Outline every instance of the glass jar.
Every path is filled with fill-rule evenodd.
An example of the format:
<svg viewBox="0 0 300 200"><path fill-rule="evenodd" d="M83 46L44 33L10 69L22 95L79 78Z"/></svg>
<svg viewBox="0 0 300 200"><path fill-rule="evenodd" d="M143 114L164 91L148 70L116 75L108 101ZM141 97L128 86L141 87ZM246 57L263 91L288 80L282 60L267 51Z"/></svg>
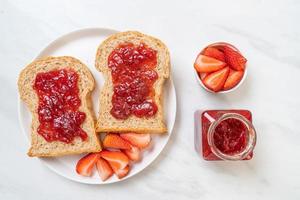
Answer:
<svg viewBox="0 0 300 200"><path fill-rule="evenodd" d="M195 131L195 137L202 135L202 153L204 160L247 160L251 159L253 155L253 151L256 143L256 132L254 127L252 123L252 115L250 111L246 110L210 110L204 111L201 115L201 119L195 119L200 121L202 134L200 132L200 127L196 133ZM199 150L201 148L195 148Z"/></svg>

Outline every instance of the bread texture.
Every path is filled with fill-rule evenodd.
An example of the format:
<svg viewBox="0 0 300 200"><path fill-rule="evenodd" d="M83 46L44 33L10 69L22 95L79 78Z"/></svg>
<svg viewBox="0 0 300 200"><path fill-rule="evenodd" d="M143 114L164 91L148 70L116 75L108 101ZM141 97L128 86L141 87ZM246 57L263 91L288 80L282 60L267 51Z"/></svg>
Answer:
<svg viewBox="0 0 300 200"><path fill-rule="evenodd" d="M99 115L96 126L96 132L122 132L153 133L164 133L168 131L164 121L163 102L163 87L165 80L169 78L170 74L170 58L168 49L161 41L153 37L134 31L126 31L128 32L123 32L112 35L100 44L97 51L95 64L98 71L102 72L105 80L104 85L100 93L100 108ZM121 44L127 42L137 45L141 43L145 44L149 47L157 51L157 64L154 70L158 73L158 80L156 80L153 86L155 90L154 99L158 108L157 112L154 116L147 118L139 118L133 115L125 120L115 119L110 113L112 106L113 85L111 71L108 65L108 58L111 52Z"/></svg>
<svg viewBox="0 0 300 200"><path fill-rule="evenodd" d="M101 150L99 139L95 131L95 119L92 110L91 92L93 91L95 83L93 76L87 67L82 62L72 57L64 56L62 57L48 57L34 61L23 69L19 76L18 82L18 86L20 97L25 103L29 109L32 115L31 134L30 141L31 139L31 146L28 152L29 156L43 157L60 156L72 154L78 154L88 152L97 152ZM73 141L69 144L59 141L47 142L42 136L38 134L37 130L39 126L39 122L37 110L39 101L38 96L33 87L34 82L37 74L41 72L48 72L54 70L59 70L62 69L73 69L79 76L78 83L80 103L79 111L86 113L86 118L81 127L88 135L87 139L83 142L80 137L75 137Z"/></svg>

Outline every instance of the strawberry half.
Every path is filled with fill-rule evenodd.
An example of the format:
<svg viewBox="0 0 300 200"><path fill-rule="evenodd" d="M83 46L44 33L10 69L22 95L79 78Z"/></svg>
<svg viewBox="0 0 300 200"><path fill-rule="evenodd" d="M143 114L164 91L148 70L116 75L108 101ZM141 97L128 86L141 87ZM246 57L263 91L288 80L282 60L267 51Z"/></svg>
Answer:
<svg viewBox="0 0 300 200"><path fill-rule="evenodd" d="M225 67L226 65L226 63L211 57L199 54L196 59L196 60L194 64L194 68L195 68L197 72L208 72L208 73L212 72L217 71Z"/></svg>
<svg viewBox="0 0 300 200"><path fill-rule="evenodd" d="M106 180L113 175L113 171L108 162L100 157L99 158L96 163L96 167L99 175L102 181L105 181Z"/></svg>
<svg viewBox="0 0 300 200"><path fill-rule="evenodd" d="M201 80L202 80L209 74L207 73L198 73L198 75L199 75Z"/></svg>
<svg viewBox="0 0 300 200"><path fill-rule="evenodd" d="M204 50L203 55L213 58L214 58L220 61L225 62L225 56L223 52L218 49L214 47L208 47Z"/></svg>
<svg viewBox="0 0 300 200"><path fill-rule="evenodd" d="M123 152L127 155L130 160L135 161L139 161L141 158L141 152L139 148L135 146L131 145L131 149L127 150L123 150Z"/></svg>
<svg viewBox="0 0 300 200"><path fill-rule="evenodd" d="M230 69L228 68L230 67L226 67L226 68L220 70L212 73L205 77L205 79L203 81L204 85L208 88L216 92L220 91L222 89L229 74Z"/></svg>
<svg viewBox="0 0 300 200"><path fill-rule="evenodd" d="M224 90L228 90L236 86L241 80L243 76L244 72L245 71L240 71L230 70L230 72L226 81L223 88Z"/></svg>
<svg viewBox="0 0 300 200"><path fill-rule="evenodd" d="M112 151L104 150L100 152L101 157L108 161L111 167L116 174L116 171L120 169L124 169L129 163L129 159L128 158L123 152L117 151Z"/></svg>
<svg viewBox="0 0 300 200"><path fill-rule="evenodd" d="M233 69L239 71L243 71L245 69L245 65L247 61L247 59L241 55L238 51L235 50L230 47L226 46L223 47L223 53L224 51L226 61L229 66Z"/></svg>
<svg viewBox="0 0 300 200"><path fill-rule="evenodd" d="M130 167L128 166L127 165L124 169L120 169L115 172L118 178L121 179L126 176L129 172L130 171Z"/></svg>
<svg viewBox="0 0 300 200"><path fill-rule="evenodd" d="M145 134L129 133L121 133L120 136L121 137L129 142L133 145L142 149L147 147L150 144L151 138L150 134Z"/></svg>
<svg viewBox="0 0 300 200"><path fill-rule="evenodd" d="M90 176L92 175L92 171L94 167L94 166L99 158L100 158L100 154L98 153L91 153L81 158L77 163L76 168L76 172L81 175L84 176Z"/></svg>
<svg viewBox="0 0 300 200"><path fill-rule="evenodd" d="M129 142L123 139L118 135L116 134L111 134L111 133L106 135L103 141L103 145L105 148L109 148L126 149L131 149L131 146Z"/></svg>

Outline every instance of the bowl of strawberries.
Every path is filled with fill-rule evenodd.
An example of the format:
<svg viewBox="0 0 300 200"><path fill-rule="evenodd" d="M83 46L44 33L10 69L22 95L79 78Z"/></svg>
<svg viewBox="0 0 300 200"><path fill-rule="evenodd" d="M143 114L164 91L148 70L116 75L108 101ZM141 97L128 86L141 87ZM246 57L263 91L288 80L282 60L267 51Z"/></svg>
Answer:
<svg viewBox="0 0 300 200"><path fill-rule="evenodd" d="M247 60L236 47L228 43L222 42L217 42L219 43L214 43L208 46L201 51L197 57L194 64L197 79L202 87L206 89L207 91L215 93L227 93L232 91L236 89L241 85L245 78L247 73L247 68L246 66Z"/></svg>

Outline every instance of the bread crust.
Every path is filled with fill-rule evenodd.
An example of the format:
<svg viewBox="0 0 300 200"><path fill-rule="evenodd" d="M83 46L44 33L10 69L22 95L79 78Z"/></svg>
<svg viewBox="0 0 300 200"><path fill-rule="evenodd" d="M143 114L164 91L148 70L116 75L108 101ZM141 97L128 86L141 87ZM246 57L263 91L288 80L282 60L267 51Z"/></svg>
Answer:
<svg viewBox="0 0 300 200"><path fill-rule="evenodd" d="M100 107L99 116L96 125L96 132L122 132L153 133L167 133L167 128L164 121L163 102L163 87L165 80L170 77L170 57L169 52L165 44L158 39L141 33L136 31L128 31L115 34L111 36L101 43L97 51L95 65L98 71L102 72L105 79L105 83L100 92ZM157 59L158 63L155 69L159 76L153 86L155 90L155 94L154 99L158 107L158 111L155 116L148 118L139 118L133 115L125 120L120 120L113 117L110 113L112 106L111 99L113 92L113 86L112 82L111 71L107 65L107 60L109 55L119 44L125 42L130 42L137 45L142 42L151 48L157 51L158 58Z"/></svg>
<svg viewBox="0 0 300 200"><path fill-rule="evenodd" d="M18 87L21 100L23 100L29 109L32 115L31 132L30 136L31 145L28 154L29 156L44 157L60 156L74 154L78 154L88 152L97 152L101 150L100 142L98 136L95 131L95 121L92 108L91 93L93 91L95 84L94 78L88 68L81 62L77 59L69 56L63 56L59 57L47 57L34 61L25 67L20 73L18 81ZM86 113L86 118L81 127L88 135L87 141L83 141L79 138L75 138L74 141L69 144L64 143L59 141L47 142L42 136L37 133L37 129L39 124L37 109L38 105L38 96L32 87L37 73L55 70L64 69L66 68L70 68L77 72L79 76L78 82L79 92L79 96L81 100L81 104L79 108L80 111Z"/></svg>

